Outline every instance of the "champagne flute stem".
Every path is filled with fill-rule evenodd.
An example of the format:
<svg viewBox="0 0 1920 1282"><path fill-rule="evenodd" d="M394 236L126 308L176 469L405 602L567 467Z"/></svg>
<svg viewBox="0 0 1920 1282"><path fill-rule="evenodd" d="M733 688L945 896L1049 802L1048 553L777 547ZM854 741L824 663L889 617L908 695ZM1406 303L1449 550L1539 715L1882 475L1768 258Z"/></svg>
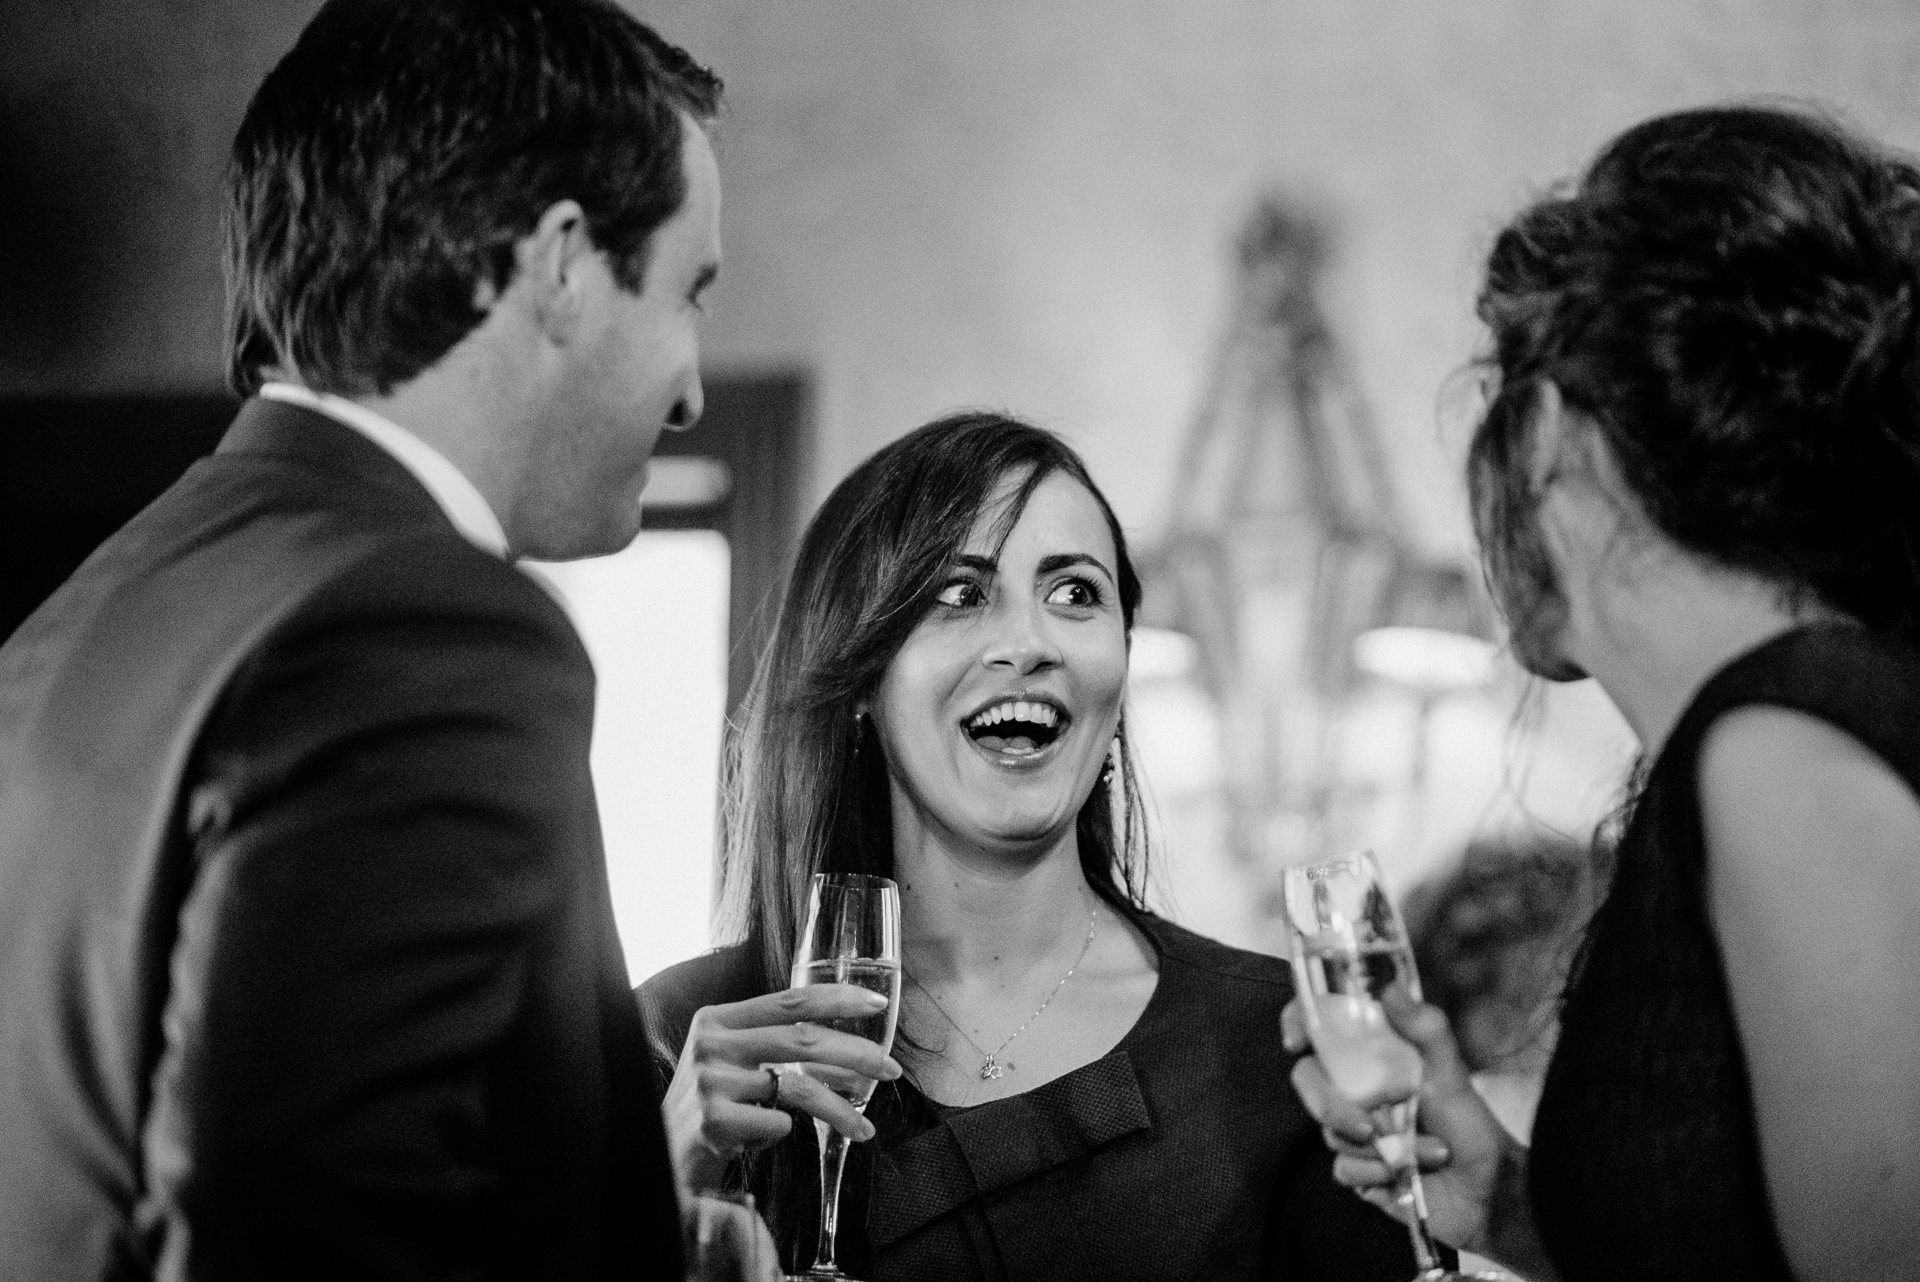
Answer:
<svg viewBox="0 0 1920 1282"><path fill-rule="evenodd" d="M1419 1173L1415 1167L1408 1167L1403 1178L1404 1190L1403 1197L1410 1205L1414 1215L1407 1223L1418 1270L1416 1281L1445 1278L1452 1276L1441 1264L1437 1245L1430 1233Z"/></svg>
<svg viewBox="0 0 1920 1282"><path fill-rule="evenodd" d="M849 1141L839 1132L816 1118L815 1123L819 1144L821 1210L815 1263L809 1273L814 1276L837 1277L840 1272L835 1261L839 1199Z"/></svg>
<svg viewBox="0 0 1920 1282"><path fill-rule="evenodd" d="M1378 1136L1388 1142L1383 1146L1376 1140L1376 1147L1393 1172L1395 1200L1411 1212L1406 1222L1418 1271L1415 1282L1449 1278L1453 1276L1441 1263L1439 1249L1431 1234L1416 1153L1416 1101L1408 1100L1374 1110L1373 1118Z"/></svg>

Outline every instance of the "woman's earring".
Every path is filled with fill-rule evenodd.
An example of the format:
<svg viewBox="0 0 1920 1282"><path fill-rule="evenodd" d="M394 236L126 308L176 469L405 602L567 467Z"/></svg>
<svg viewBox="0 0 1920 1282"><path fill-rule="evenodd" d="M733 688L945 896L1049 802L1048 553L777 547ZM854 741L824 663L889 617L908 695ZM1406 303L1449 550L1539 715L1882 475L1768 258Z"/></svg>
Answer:
<svg viewBox="0 0 1920 1282"><path fill-rule="evenodd" d="M1101 783L1110 790L1113 786L1116 774L1117 761L1120 750L1119 740L1116 736L1107 755L1101 778Z"/></svg>

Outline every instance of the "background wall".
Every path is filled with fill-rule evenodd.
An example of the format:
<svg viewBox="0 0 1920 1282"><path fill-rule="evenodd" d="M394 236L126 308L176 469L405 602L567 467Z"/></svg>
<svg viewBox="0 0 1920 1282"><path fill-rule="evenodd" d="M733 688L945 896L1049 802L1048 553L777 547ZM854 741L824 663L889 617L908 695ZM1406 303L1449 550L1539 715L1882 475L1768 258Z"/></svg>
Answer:
<svg viewBox="0 0 1920 1282"><path fill-rule="evenodd" d="M1327 300L1398 464L1400 490L1425 542L1440 550L1465 544L1455 467L1460 429L1438 427L1437 392L1474 349L1470 310L1477 259L1500 219L1544 183L1574 170L1609 134L1654 111L1736 95L1776 92L1831 100L1879 136L1920 147L1920 7L1907 0L1243 0L636 0L635 8L724 74L733 103L723 142L727 268L716 306L714 353L728 361L807 360L820 378L817 496L876 445L953 404L991 402L1034 415L1074 436L1128 523L1149 539L1163 524L1170 471L1227 298L1226 241L1257 190L1277 186L1321 206L1339 231Z"/></svg>
<svg viewBox="0 0 1920 1282"><path fill-rule="evenodd" d="M1890 141L1920 147L1920 8L1908 0L1396 0L968 0L627 0L727 77L732 103L722 142L727 260L710 337L718 363L809 365L819 378L815 498L871 448L943 409L966 402L1014 406L1074 435L1132 527L1150 539L1163 522L1169 468L1198 391L1226 295L1226 241L1255 192L1276 186L1319 205L1340 231L1327 298L1397 461L1400 490L1425 542L1439 550L1464 546L1454 466L1460 429L1439 426L1438 391L1474 348L1470 306L1476 258L1502 216L1545 182L1570 172L1609 134L1652 111L1735 95L1777 93L1826 99ZM217 186L227 144L251 90L316 6L314 0L9 0L0 7L0 396L211 388L221 379Z"/></svg>
<svg viewBox="0 0 1920 1282"><path fill-rule="evenodd" d="M0 397L215 390L223 384L219 242L220 178L230 140L252 91L317 5L273 0L8 0L0 6Z"/></svg>

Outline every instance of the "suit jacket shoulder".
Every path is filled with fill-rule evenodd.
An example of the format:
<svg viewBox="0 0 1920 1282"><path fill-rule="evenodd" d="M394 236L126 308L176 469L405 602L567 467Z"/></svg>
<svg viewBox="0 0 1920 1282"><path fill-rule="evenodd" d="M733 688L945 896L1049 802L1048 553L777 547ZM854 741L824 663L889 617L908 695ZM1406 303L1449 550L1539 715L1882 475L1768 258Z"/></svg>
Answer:
<svg viewBox="0 0 1920 1282"><path fill-rule="evenodd" d="M701 1007L747 1000L766 991L755 960L744 944L734 944L713 950L664 969L635 988L634 994L646 1034L658 1090L663 1096L689 1032L692 1019Z"/></svg>
<svg viewBox="0 0 1920 1282"><path fill-rule="evenodd" d="M587 765L592 669L561 608L517 569L467 544L402 467L349 429L301 410L252 402L218 451L114 536L0 650L0 1010L40 1013L0 1023L0 1276L102 1275L192 1247L194 1276L363 1275L404 1258L410 1276L466 1275L483 1255L511 1273L595 1277L677 1259L677 1222L643 1044L612 925Z"/></svg>

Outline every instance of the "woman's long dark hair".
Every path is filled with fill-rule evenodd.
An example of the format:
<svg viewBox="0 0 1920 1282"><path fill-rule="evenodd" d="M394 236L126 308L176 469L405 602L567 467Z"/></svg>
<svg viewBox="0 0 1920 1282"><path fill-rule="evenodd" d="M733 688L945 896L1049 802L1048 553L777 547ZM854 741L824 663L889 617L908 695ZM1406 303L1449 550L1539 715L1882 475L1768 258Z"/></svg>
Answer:
<svg viewBox="0 0 1920 1282"><path fill-rule="evenodd" d="M1648 519L1678 545L1913 641L1920 628L1920 169L1806 107L1732 106L1677 112L1636 125L1605 146L1577 184L1523 210L1493 244L1477 309L1493 334L1486 370L1492 395L1469 451L1468 476L1475 522L1491 586L1518 634L1535 611L1553 612L1558 595L1532 527L1536 497L1528 481L1535 399L1546 381L1598 428Z"/></svg>
<svg viewBox="0 0 1920 1282"><path fill-rule="evenodd" d="M777 621L730 737L723 776L722 887L716 934L722 941L746 943L770 990L787 986L793 945L812 873L834 871L892 875L893 857L890 791L881 745L867 718L857 714L910 634L927 614L980 517L1008 477L1021 483L996 521L1003 540L1041 481L1058 472L1082 484L1100 506L1114 542L1120 606L1129 634L1142 592L1120 525L1077 454L1054 434L1003 414L967 411L930 423L878 451L837 486L807 528ZM1139 905L1144 891L1146 838L1123 716L1116 739L1113 784L1102 775L1078 813L1076 828L1081 862L1091 886L1111 899Z"/></svg>

